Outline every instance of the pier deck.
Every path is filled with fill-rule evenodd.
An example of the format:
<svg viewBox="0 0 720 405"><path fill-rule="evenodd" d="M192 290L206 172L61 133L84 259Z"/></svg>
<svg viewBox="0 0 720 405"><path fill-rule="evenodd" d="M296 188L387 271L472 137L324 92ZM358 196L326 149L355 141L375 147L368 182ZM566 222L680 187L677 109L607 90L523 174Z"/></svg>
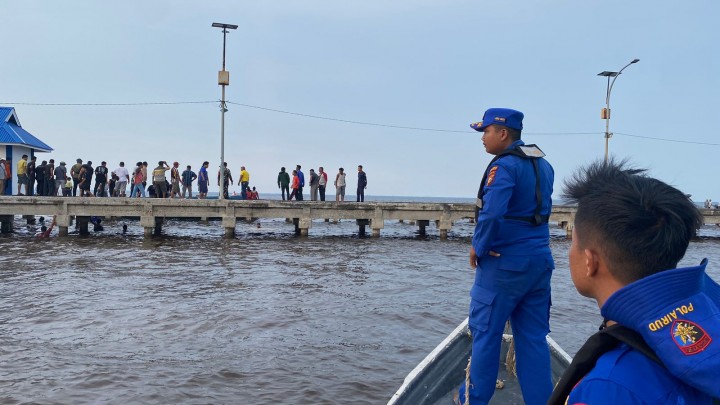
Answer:
<svg viewBox="0 0 720 405"><path fill-rule="evenodd" d="M330 220L353 219L357 221L360 233L364 233L365 226L370 226L373 236L379 236L386 220L414 221L422 234L431 221L435 223L441 238L445 238L456 220L474 220L475 210L474 204L452 203L364 202L248 200L176 199L142 198L50 197L0 196L0 219L2 232L11 232L15 215L34 216L38 215L55 216L60 236L66 236L73 217L77 218L78 226L86 229L89 216L138 218L146 236L159 232L164 218L197 218L201 220L220 218L227 237L234 237L238 218L280 218L291 219L295 226L295 232L301 235L307 235L314 219L326 219ZM575 206L553 206L550 221L570 231L574 222ZM702 209L706 224L720 224L720 210Z"/></svg>

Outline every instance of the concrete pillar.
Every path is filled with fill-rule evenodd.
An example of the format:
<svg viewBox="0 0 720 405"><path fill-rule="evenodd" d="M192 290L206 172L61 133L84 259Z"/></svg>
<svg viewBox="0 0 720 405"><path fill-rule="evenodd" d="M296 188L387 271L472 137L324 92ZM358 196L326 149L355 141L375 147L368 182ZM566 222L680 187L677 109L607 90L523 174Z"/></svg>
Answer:
<svg viewBox="0 0 720 405"><path fill-rule="evenodd" d="M145 237L151 237L155 228L156 224L156 217L152 216L141 216L140 220L140 224L143 228Z"/></svg>
<svg viewBox="0 0 720 405"><path fill-rule="evenodd" d="M572 225L568 225L565 229L566 229L566 236L568 239L572 239L572 233L573 227Z"/></svg>
<svg viewBox="0 0 720 405"><path fill-rule="evenodd" d="M0 232L3 233L11 233L13 230L14 215L1 215L0 218Z"/></svg>
<svg viewBox="0 0 720 405"><path fill-rule="evenodd" d="M76 219L76 227L78 228L80 236L81 235L89 235L89 233L88 226L90 217L88 216L77 216Z"/></svg>
<svg viewBox="0 0 720 405"><path fill-rule="evenodd" d="M310 230L312 222L311 218L300 218L298 224L301 236L308 236L309 228Z"/></svg>
<svg viewBox="0 0 720 405"><path fill-rule="evenodd" d="M366 232L365 226L369 225L370 221L369 219L357 219L356 222L359 228L359 235L361 236L365 236Z"/></svg>
<svg viewBox="0 0 720 405"><path fill-rule="evenodd" d="M235 231L237 220L237 218L233 216L231 217L226 216L222 218L222 225L224 229L224 236L227 238L234 238L236 234Z"/></svg>
<svg viewBox="0 0 720 405"><path fill-rule="evenodd" d="M440 238L443 239L447 239L447 237L448 233L452 226L452 222L451 220L443 219L438 222L438 226L440 234Z"/></svg>
<svg viewBox="0 0 720 405"><path fill-rule="evenodd" d="M36 223L35 216L33 215L24 215L23 218L26 219L26 223L29 225L33 225Z"/></svg>
<svg viewBox="0 0 720 405"><path fill-rule="evenodd" d="M371 225L372 233L373 237L379 237L382 229L384 228L384 220L381 218L373 218L371 221Z"/></svg>
<svg viewBox="0 0 720 405"><path fill-rule="evenodd" d="M325 222L329 222L331 220L329 218L325 218L324 220Z"/></svg>
<svg viewBox="0 0 720 405"><path fill-rule="evenodd" d="M56 217L56 221L58 228L58 235L61 236L67 236L68 234L68 229L71 224L71 217L68 215L59 215Z"/></svg>
<svg viewBox="0 0 720 405"><path fill-rule="evenodd" d="M429 220L417 220L416 222L419 228L419 234L423 236L427 235L426 234L426 227L429 226Z"/></svg>

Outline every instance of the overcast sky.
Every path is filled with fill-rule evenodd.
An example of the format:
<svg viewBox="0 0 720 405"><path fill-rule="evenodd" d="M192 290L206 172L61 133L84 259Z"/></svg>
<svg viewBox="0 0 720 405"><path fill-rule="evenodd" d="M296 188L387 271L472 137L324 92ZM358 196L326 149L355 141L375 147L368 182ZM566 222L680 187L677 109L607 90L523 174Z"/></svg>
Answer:
<svg viewBox="0 0 720 405"><path fill-rule="evenodd" d="M210 26L214 21L240 25L227 36L227 67L231 78L226 97L231 102L225 123L225 158L237 179L241 163L247 167L253 184L261 192L277 192L275 181L280 167L326 168L332 178L342 165L350 174L348 188L354 191L356 166L362 163L369 177L367 195L473 197L490 156L485 153L479 135L468 127L490 107L511 107L525 112L524 142L539 144L556 170L555 198L573 169L604 156L604 123L599 114L605 102L607 80L596 75L603 70L617 71L636 57L641 61L627 68L612 88L610 155L628 159L699 200L720 198L717 161L720 150L720 43L717 31L720 1L455 1L396 0L392 1L154 1L0 0L2 55L0 59L0 105L15 106L21 125L56 150L41 159L107 161L112 170L120 162L173 160L197 169L205 159L216 169L220 159L220 90L216 78L222 62L222 32ZM164 103L209 101L209 103L129 106L45 106L20 103ZM402 129L319 119L272 110L367 123L441 130Z"/></svg>

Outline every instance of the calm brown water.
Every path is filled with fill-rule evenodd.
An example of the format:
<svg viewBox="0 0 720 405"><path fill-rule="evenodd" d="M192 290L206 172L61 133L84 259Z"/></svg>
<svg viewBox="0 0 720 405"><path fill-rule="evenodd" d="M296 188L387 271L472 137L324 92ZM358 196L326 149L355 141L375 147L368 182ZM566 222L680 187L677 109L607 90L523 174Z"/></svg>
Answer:
<svg viewBox="0 0 720 405"><path fill-rule="evenodd" d="M219 223L169 222L162 237L145 240L137 222L129 221L129 236L119 234L120 223L108 222L104 232L85 237L33 239L37 227L28 227L16 216L16 234L0 236L0 404L42 403L176 404L384 404L410 370L466 316L472 272L467 266L467 253L472 224L457 224L446 241L440 240L431 226L428 237L417 237L414 225L387 223L381 238L358 238L354 220L334 224L314 221L309 238L295 238L291 224L274 220L238 224L238 238L224 241ZM595 304L577 295L567 275L566 252L570 242L559 236L552 241L557 267L553 282L552 336L572 354L600 322ZM714 275L720 274L713 259L720 256L720 241L712 237L693 243L686 262L694 264L704 257L710 257ZM716 237L714 227L705 232Z"/></svg>

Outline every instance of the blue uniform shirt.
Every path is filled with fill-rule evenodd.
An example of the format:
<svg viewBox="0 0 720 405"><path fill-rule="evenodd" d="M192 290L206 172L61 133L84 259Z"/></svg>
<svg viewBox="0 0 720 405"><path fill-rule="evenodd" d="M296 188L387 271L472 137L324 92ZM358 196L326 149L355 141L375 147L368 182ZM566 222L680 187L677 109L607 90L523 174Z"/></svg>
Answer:
<svg viewBox="0 0 720 405"><path fill-rule="evenodd" d="M302 171L298 169L297 172L297 174L299 178L299 185L300 187L304 187L305 184L304 179L304 175Z"/></svg>
<svg viewBox="0 0 720 405"><path fill-rule="evenodd" d="M606 404L631 404L676 405L680 404L693 405L711 404L712 400L709 396L682 382L671 374L668 370L637 351L623 344L619 347L601 356L598 360L594 369L580 381L570 394L566 404L570 405L589 404L593 405Z"/></svg>
<svg viewBox="0 0 720 405"><path fill-rule="evenodd" d="M512 155L505 155L498 159L488 169L488 174L482 196L483 206L479 215L472 241L472 245L478 257L484 256L491 250L501 254L528 255L550 253L549 242L549 229L547 223L537 226L525 221L514 219L506 219L505 216L522 217L532 217L537 205L535 189L536 181L532 160ZM551 210L554 173L552 166L541 157L538 161L538 171L542 196L542 204L541 215L549 215ZM510 149L525 144L521 139L511 144Z"/></svg>

